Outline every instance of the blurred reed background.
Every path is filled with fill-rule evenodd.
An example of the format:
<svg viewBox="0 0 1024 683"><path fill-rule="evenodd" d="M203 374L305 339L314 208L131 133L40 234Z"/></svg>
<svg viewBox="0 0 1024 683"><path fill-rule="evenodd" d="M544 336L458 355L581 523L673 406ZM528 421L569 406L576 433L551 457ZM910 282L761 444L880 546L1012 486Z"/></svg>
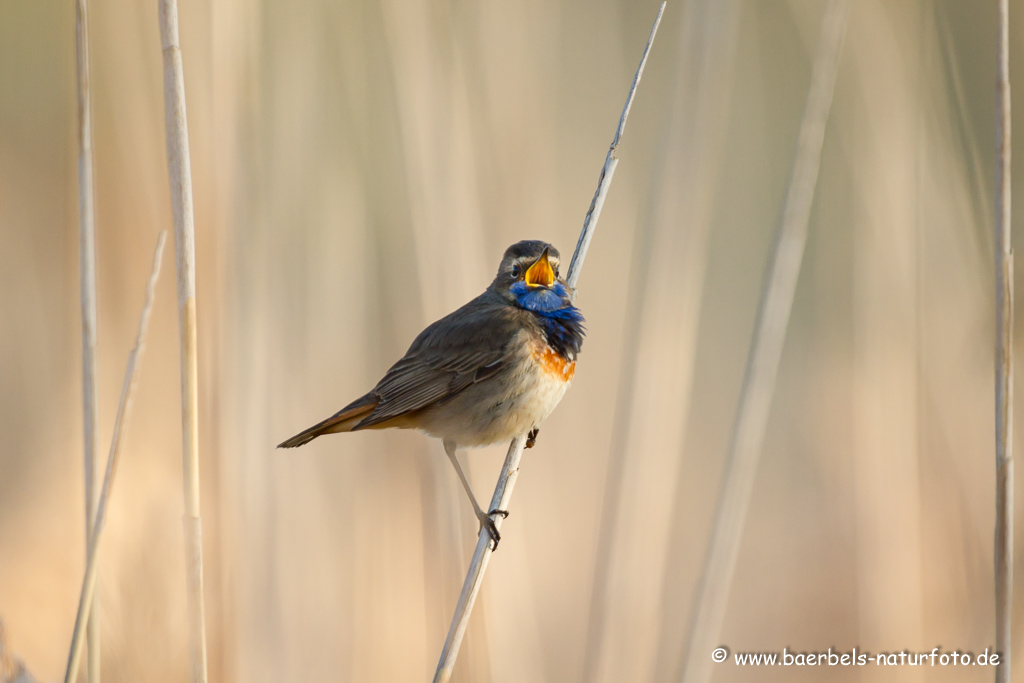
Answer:
<svg viewBox="0 0 1024 683"><path fill-rule="evenodd" d="M540 237L571 253L657 2L528 0L498 3L294 0L197 0L180 6L196 207L203 489L210 674L214 681L407 681L428 679L440 651L477 527L439 444L414 433L366 433L326 438L293 453L272 445L336 410L371 386L423 326L484 289L508 243ZM733 650L981 650L994 644L992 566L994 490L992 201L995 2L858 0L850 15L794 311L721 641ZM677 681L765 267L778 224L825 2L817 1L676 0L667 10L620 152L622 160L581 283L579 302L590 330L573 387L525 458L516 498L455 672L460 681L576 681L582 676L593 594L604 609L588 674L598 681ZM9 0L0 4L0 609L9 648L43 681L62 675L84 563L73 3ZM160 285L137 396L111 504L100 578L105 681L172 681L187 677L177 330L173 277ZM156 2L90 1L98 253L100 445L105 454L156 232L171 227ZM714 667L714 680L988 680L992 669L741 668ZM623 434L622 501L605 567L597 572L598 525L614 428ZM478 496L489 497L505 445L467 457ZM1011 4L1011 74L1023 73L1024 2Z"/></svg>

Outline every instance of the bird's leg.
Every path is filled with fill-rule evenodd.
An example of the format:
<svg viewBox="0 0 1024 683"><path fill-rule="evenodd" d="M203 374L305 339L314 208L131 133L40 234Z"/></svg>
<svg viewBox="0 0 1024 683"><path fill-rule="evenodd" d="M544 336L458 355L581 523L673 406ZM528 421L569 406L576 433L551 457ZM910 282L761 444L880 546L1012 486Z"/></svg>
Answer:
<svg viewBox="0 0 1024 683"><path fill-rule="evenodd" d="M537 437L539 433L539 428L535 427L527 434L527 440L525 446L527 449L531 448L535 445Z"/></svg>
<svg viewBox="0 0 1024 683"><path fill-rule="evenodd" d="M503 518L508 516L508 511L496 510L486 514L481 509L474 495L469 482L457 458L455 443L447 440L442 440L444 450L451 461L473 506L475 514L481 526L486 529L492 541L492 552L496 549L501 538L493 519L490 515L495 514L501 514Z"/></svg>

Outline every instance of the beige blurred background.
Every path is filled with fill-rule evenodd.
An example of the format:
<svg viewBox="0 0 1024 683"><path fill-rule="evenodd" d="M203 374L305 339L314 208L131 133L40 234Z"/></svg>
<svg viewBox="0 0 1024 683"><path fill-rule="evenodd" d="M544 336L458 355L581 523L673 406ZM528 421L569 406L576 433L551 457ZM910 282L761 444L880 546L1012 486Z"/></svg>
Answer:
<svg viewBox="0 0 1024 683"><path fill-rule="evenodd" d="M524 237L550 240L568 260L654 13L656 1L180 0L196 210L206 593L211 681L418 681L432 674L475 537L476 522L438 443L415 433L367 433L327 437L295 452L272 447L366 391L426 324L483 290L507 245ZM995 2L857 0L850 16L795 305L721 641L733 650L981 650L994 644L992 570L994 488L992 203ZM573 387L526 455L514 500L456 671L457 681L578 682L587 656L599 681L678 681L762 279L790 172L824 1L676 0L669 4L620 152L621 162L582 276L578 301L590 329ZM41 681L62 677L84 562L73 2L3 1L0 12L0 610L10 648ZM110 512L100 578L104 681L181 681L187 677L177 333L172 261L168 253ZM165 160L161 62L155 1L90 0L98 248L100 441L104 455L157 232L172 228ZM714 681L990 680L992 669L741 669L725 663L713 669ZM627 442L597 653L584 653L610 443L616 428ZM496 447L466 455L478 497L489 497L505 449ZM1024 74L1024 2L1011 6L1011 75ZM1024 183L1024 154L1017 154L1014 179Z"/></svg>

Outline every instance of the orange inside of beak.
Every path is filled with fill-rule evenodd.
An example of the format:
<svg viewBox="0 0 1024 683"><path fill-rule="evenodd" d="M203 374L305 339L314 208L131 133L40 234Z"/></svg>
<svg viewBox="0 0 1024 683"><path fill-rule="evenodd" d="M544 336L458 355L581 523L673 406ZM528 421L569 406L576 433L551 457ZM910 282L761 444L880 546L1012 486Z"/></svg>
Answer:
<svg viewBox="0 0 1024 683"><path fill-rule="evenodd" d="M553 283L555 279L555 274L548 257L548 249L545 249L539 259L527 269L524 278L526 284L532 287L541 286L546 287L550 287Z"/></svg>

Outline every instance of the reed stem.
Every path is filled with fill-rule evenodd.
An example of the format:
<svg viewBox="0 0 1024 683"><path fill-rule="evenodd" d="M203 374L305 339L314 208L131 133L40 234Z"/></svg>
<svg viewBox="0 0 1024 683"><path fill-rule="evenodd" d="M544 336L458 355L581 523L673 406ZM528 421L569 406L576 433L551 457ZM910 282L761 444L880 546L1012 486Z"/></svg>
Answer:
<svg viewBox="0 0 1024 683"><path fill-rule="evenodd" d="M110 492L124 439L125 426L135 392L137 371L143 350L167 233L161 230L155 252L151 273L146 286L144 303L138 326L135 344L129 356L121 393L104 477L95 513L95 521L88 540L87 564L81 591L65 676L64 683L72 683L76 680L82 648L82 628L89 617L94 600L98 561L98 553L104 527Z"/></svg>
<svg viewBox="0 0 1024 683"><path fill-rule="evenodd" d="M176 0L158 0L164 72L165 120L169 176L174 224L180 340L183 452L183 478L186 573L188 600L190 656L190 678L193 683L204 683L207 679L207 661L203 588L202 539L198 447L198 383L195 285L195 246L193 205L184 82Z"/></svg>
<svg viewBox="0 0 1024 683"><path fill-rule="evenodd" d="M635 75L613 139L600 174L598 186L584 220L584 224L565 279L575 295L575 288L618 161L615 154L623 133L626 121L655 36L665 9L665 2L662 2ZM450 680L474 603L481 587L485 570L493 551L490 536L486 529L481 528L478 539L434 677L434 683L445 683ZM523 435L512 440L491 501L490 510L507 510L513 489L519 473L519 465L527 438ZM495 525L500 528L503 518L496 514Z"/></svg>
<svg viewBox="0 0 1024 683"><path fill-rule="evenodd" d="M600 174L597 189L585 217L583 227L567 272L566 282L573 292L574 297L581 269L600 216L618 161L616 154L635 95L638 84L642 76L650 50L665 9L666 3L662 1L632 83L613 139Z"/></svg>
<svg viewBox="0 0 1024 683"><path fill-rule="evenodd" d="M1009 683L1011 676L1013 573L1013 465L1012 442L1013 388L1013 255L1011 237L1011 110L1009 75L1008 0L998 0L996 119L995 222L996 324L995 372L996 444L995 600L996 604L996 650L1001 655L996 671L996 683Z"/></svg>
<svg viewBox="0 0 1024 683"><path fill-rule="evenodd" d="M755 478L777 374L807 236L810 212L816 184L826 123L828 118L849 8L848 0L831 0L825 12L809 90L799 133L795 162L783 209L781 224L761 298L753 340L749 353L726 471L690 629L690 639L682 679L683 683L705 683L710 677L711 653L719 638L749 502Z"/></svg>
<svg viewBox="0 0 1024 683"><path fill-rule="evenodd" d="M87 9L86 0L76 0L76 64L79 136L78 176L79 186L80 264L80 286L82 334L84 469L86 520L86 550L88 559L88 541L92 534L99 491L96 481L96 456L98 449L97 420L98 401L96 380L97 306L95 260L94 198ZM87 636L88 644L88 667L87 678L90 683L100 683L100 627L98 606L90 610Z"/></svg>

